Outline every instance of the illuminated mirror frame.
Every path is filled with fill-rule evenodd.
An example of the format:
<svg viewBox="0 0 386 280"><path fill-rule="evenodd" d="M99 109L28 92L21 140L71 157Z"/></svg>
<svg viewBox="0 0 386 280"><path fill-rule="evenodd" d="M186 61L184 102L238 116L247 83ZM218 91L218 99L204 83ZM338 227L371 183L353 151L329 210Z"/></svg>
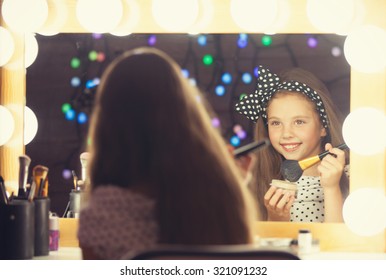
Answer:
<svg viewBox="0 0 386 280"><path fill-rule="evenodd" d="M386 232L370 237L360 237L350 232L344 224L326 224L257 222L256 227L257 234L261 236L278 237L295 237L299 228L307 227L313 231L314 237L320 240L321 250L359 251L366 252L386 252ZM23 107L25 103L25 70L21 67L17 70L9 71L1 68L0 77L1 86L0 99L0 105L15 105L13 112L15 119L15 134L11 140L12 144L0 148L0 172L4 175L8 175L12 179L17 180L18 165L17 160L18 156L24 152L22 129L23 125ZM377 108L386 112L386 75L385 71L373 74L365 74L351 69L351 95L350 106L351 110L364 106ZM366 186L385 186L386 177L385 172L386 161L385 152L371 156L362 156L350 153L350 191ZM212 0L214 7L214 20L200 33L245 33L233 21L229 10L230 0ZM288 0L291 11L291 15L287 24L276 32L280 33L322 33L314 28L307 17L306 10L307 0ZM151 12L151 0L139 0L141 15L139 23L133 32L138 33L166 33L154 21ZM371 24L386 29L386 19L383 13L386 9L386 2L374 0L365 0L366 16L363 24ZM75 10L77 0L63 0L68 10L68 18L60 32L66 33L87 33L77 20ZM19 47L23 41L17 33L16 35ZM16 50L14 56L18 54Z"/></svg>

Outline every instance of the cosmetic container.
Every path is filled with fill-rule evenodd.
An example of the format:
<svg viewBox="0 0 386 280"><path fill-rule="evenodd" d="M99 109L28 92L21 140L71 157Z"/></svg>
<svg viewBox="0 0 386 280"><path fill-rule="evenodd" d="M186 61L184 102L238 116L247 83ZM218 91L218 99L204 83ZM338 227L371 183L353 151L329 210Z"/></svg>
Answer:
<svg viewBox="0 0 386 280"><path fill-rule="evenodd" d="M306 229L300 229L298 233L298 250L299 254L306 254L311 252L312 246L312 235L310 231Z"/></svg>
<svg viewBox="0 0 386 280"><path fill-rule="evenodd" d="M30 202L25 199L14 199L6 205L0 204L0 259L5 260L14 260L31 259L34 255L35 215L34 202Z"/></svg>
<svg viewBox="0 0 386 280"><path fill-rule="evenodd" d="M54 213L50 213L49 222L49 250L52 251L57 251L59 247L59 240L60 236L59 225L59 220L58 216Z"/></svg>
<svg viewBox="0 0 386 280"><path fill-rule="evenodd" d="M69 207L66 218L78 218L79 216L80 210L82 209L82 205L84 200L84 196L85 192L80 190L72 190L69 195Z"/></svg>
<svg viewBox="0 0 386 280"><path fill-rule="evenodd" d="M49 254L49 221L50 199L47 197L34 198L35 210L35 229L34 252L34 256L44 256Z"/></svg>
<svg viewBox="0 0 386 280"><path fill-rule="evenodd" d="M273 179L270 184L271 186L275 186L276 188L281 189L286 192L288 192L293 196L295 197L297 193L297 184L292 182L281 180Z"/></svg>

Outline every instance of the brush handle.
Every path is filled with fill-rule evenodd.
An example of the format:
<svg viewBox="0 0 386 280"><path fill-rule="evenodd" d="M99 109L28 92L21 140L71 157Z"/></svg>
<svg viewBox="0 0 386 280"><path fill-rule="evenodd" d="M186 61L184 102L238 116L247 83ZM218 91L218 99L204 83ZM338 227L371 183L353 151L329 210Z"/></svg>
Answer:
<svg viewBox="0 0 386 280"><path fill-rule="evenodd" d="M29 166L31 162L31 160L28 156L24 155L20 156L19 157L19 187L18 196L23 197L27 196L26 195L26 188L28 173Z"/></svg>
<svg viewBox="0 0 386 280"><path fill-rule="evenodd" d="M44 184L47 179L47 175L49 170L48 167L42 165L38 165L34 167L32 172L33 174L34 181L36 185L35 198L37 197L41 197L43 192L43 186L46 184Z"/></svg>
<svg viewBox="0 0 386 280"><path fill-rule="evenodd" d="M85 182L87 179L87 172L88 160L90 156L89 157L89 152L84 152L80 155L81 169L81 179Z"/></svg>
<svg viewBox="0 0 386 280"><path fill-rule="evenodd" d="M331 153L329 151L325 151L325 152L320 153L318 156L320 160L324 158L327 155ZM344 143L341 144L335 147L342 150L347 149L348 149L348 146Z"/></svg>
<svg viewBox="0 0 386 280"><path fill-rule="evenodd" d="M6 192L5 186L0 179L0 204L4 204L4 205L8 204L8 198Z"/></svg>
<svg viewBox="0 0 386 280"><path fill-rule="evenodd" d="M32 202L35 196L36 190L36 185L35 181L32 181L30 189L27 200L31 202L31 200Z"/></svg>
<svg viewBox="0 0 386 280"><path fill-rule="evenodd" d="M235 149L233 153L234 157L238 158L247 154L252 151L256 149L260 149L270 144L270 142L268 139L264 139L264 140L258 142L254 142L246 145L237 149Z"/></svg>
<svg viewBox="0 0 386 280"><path fill-rule="evenodd" d="M330 154L330 152L329 151L325 151L315 156L310 157L300 161L298 163L300 167L303 171L308 168L312 166L322 160L326 155ZM338 148L342 150L345 149L349 148L348 147L345 143L343 143L339 145L335 148Z"/></svg>

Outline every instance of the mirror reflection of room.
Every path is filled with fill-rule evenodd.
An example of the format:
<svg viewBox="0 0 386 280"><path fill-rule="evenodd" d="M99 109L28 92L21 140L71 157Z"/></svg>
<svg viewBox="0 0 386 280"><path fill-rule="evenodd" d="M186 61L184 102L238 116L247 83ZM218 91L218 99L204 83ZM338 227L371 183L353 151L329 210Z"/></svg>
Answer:
<svg viewBox="0 0 386 280"><path fill-rule="evenodd" d="M256 139L269 138L271 145L265 149L260 150L252 167L252 185L259 204L259 208L265 220L274 221L318 222L343 222L342 210L344 200L347 196L349 188L348 178L343 170L347 167L346 156L343 150L346 145L337 143L343 143L342 129L342 119L330 96L328 89L318 78L308 71L301 68L293 68L284 72L279 76L260 64L258 68L258 79L255 93L248 95L236 104L236 111L256 124ZM296 169L298 165L304 168ZM307 162L313 163L305 166ZM294 163L291 167L288 163Z"/></svg>
<svg viewBox="0 0 386 280"><path fill-rule="evenodd" d="M126 50L141 46L148 46L160 49L172 56L180 65L185 76L203 92L206 99L214 109L212 120L214 127L219 130L227 143L236 149L254 141L254 124L239 115L234 109L234 105L241 99L255 91L257 79L257 65L262 64L277 72L296 67L300 67L313 73L326 84L339 111L345 116L349 113L349 99L350 68L342 53L345 36L329 34L280 34L272 35L239 33L241 34L206 34L196 35L174 34L133 34L123 37L104 34L60 34L49 37L36 35L40 53L27 72L27 106L34 111L39 121L39 128L34 140L26 146L27 153L37 161L50 167L50 194L53 210L61 216L68 210L69 197L74 198L74 175L81 179L81 168L80 155L86 150L88 123L100 77L107 64L114 58Z"/></svg>
<svg viewBox="0 0 386 280"><path fill-rule="evenodd" d="M301 255L305 259L385 258L384 201L385 179L384 133L385 85L385 2L376 0L350 0L344 1L292 0L259 1L249 0L194 0L185 2L194 6L181 5L181 0L112 0L104 1L84 0L1 0L0 103L0 210L21 209L43 201L45 223L50 209L59 215L49 215L53 233L49 250L59 250L58 254L50 252L48 258L81 258L78 235L80 206L84 187L87 180L86 172L89 155L86 151L89 140L87 136L95 91L99 86L99 78L109 62L128 49L141 46L157 47L169 54L183 69L184 75L206 95L198 100L213 105L212 124L221 134L233 154L251 144L262 149L236 158L236 163L245 164L245 180L256 187L250 170L261 153L278 145L273 134L259 142L258 126L234 110L235 105L245 101L258 88L257 65L263 65L281 78L282 73L297 66L313 74L324 83L330 92L334 103L345 118L343 129L345 143L331 141L334 148L349 146L350 161L345 162L350 171L350 193L343 204L343 216L345 223L333 223L325 215L324 222L280 222L268 216L253 223L254 245L291 243L302 240L301 236L304 232L317 251ZM8 258L19 248L25 250L15 258L39 258L47 253L47 226L30 227L32 216L23 225L33 231L20 230L18 226L8 227L5 216L0 215L1 258ZM316 175L315 170L323 161L341 153L324 146L310 157L290 157L283 151L280 155L282 162L271 182L276 188L291 185L304 175ZM268 119L284 110L276 110L290 94L278 92L273 95L265 107ZM33 248L32 243L8 242L15 239L32 241L33 232L44 228L44 248ZM313 102L316 120L321 121L321 135L327 134L323 114L319 114L317 104ZM286 190L294 196L299 194L292 190ZM364 255L359 252L382 253ZM263 189L261 197L270 191ZM268 178L264 187L270 186ZM303 105L311 105L302 99ZM279 243L268 243L273 239ZM176 44L169 44L167 38ZM166 6L174 9L162 9Z"/></svg>

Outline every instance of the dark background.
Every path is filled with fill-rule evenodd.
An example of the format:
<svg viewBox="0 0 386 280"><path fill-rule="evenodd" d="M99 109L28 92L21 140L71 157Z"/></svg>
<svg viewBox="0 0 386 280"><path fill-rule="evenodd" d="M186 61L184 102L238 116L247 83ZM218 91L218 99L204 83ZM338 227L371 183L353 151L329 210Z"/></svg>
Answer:
<svg viewBox="0 0 386 280"><path fill-rule="evenodd" d="M59 34L52 37L37 36L39 51L37 59L27 70L27 104L36 114L39 124L38 132L33 141L26 146L26 154L31 157L31 168L39 164L49 167L49 195L52 201L51 210L62 216L68 201L69 193L73 187L73 178L63 178L63 170L75 170L80 177L81 169L79 155L85 151L88 122L79 125L76 120L70 121L66 120L61 108L64 103L70 103L77 113L83 112L89 115L92 110L93 97L97 87L89 89L84 87L87 80L100 77L107 64L123 51L141 46L149 46L148 40L151 34L134 34L124 37L103 34L98 40L93 34ZM156 34L156 43L152 46L161 49L171 56L185 69L189 70L189 78L194 78L198 86L204 93L221 122L220 130L227 141L234 135L233 126L239 123L247 132L247 137L241 141L240 146L252 141L252 123L232 111L241 94L254 93L255 79L247 85L241 81L241 75L245 72L253 73L255 66L262 64L277 73L292 67L301 67L312 72L326 83L336 104L345 117L349 112L350 88L350 68L343 54L344 36L323 34L279 34L271 36L272 44L268 46L262 44L263 34L249 34L246 47L240 48L236 45L241 34L206 34L207 42L205 46L198 45L197 36L180 34ZM92 50L105 53L105 61L92 61L87 57ZM233 75L232 83L228 85L222 83L221 76L225 71ZM214 58L214 63L208 67L202 63L202 57L206 54L211 54ZM214 91L217 84L223 84L226 89L225 96L217 96ZM82 80L81 86L75 88L71 86L70 81L75 76ZM80 58L81 66L75 69L70 66L72 57ZM310 47L306 44L311 37L319 41L316 47ZM331 52L334 46L341 50L341 56L333 56Z"/></svg>

